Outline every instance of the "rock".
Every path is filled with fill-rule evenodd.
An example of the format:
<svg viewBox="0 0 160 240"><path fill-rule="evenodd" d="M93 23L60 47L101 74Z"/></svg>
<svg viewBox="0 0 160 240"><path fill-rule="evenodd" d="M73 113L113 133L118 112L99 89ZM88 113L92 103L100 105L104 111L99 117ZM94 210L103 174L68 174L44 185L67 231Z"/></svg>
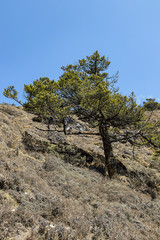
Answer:
<svg viewBox="0 0 160 240"><path fill-rule="evenodd" d="M77 123L75 127L76 130L82 131L86 131L87 130L86 126L83 125L79 123Z"/></svg>
<svg viewBox="0 0 160 240"><path fill-rule="evenodd" d="M56 132L50 132L49 135L49 140L50 140L52 144L59 144L57 145L62 144L63 144L67 143L67 139L63 132L59 132L55 131Z"/></svg>
<svg viewBox="0 0 160 240"><path fill-rule="evenodd" d="M23 135L23 141L25 145L25 146L28 150L32 150L37 151L46 152L50 143L49 140L46 139L39 136L33 132L29 130L26 130Z"/></svg>
<svg viewBox="0 0 160 240"><path fill-rule="evenodd" d="M73 118L69 117L68 116L65 120L66 127L67 131L75 130L78 131L76 130L81 131L87 131L87 127L85 125L78 121Z"/></svg>

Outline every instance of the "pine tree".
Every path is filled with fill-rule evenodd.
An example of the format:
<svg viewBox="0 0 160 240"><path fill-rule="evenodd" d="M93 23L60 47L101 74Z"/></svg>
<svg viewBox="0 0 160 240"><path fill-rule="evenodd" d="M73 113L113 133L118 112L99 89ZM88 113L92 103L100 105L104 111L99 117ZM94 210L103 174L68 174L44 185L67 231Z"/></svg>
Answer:
<svg viewBox="0 0 160 240"><path fill-rule="evenodd" d="M160 135L158 130L160 126L160 122L150 122L151 115L146 119L144 112L144 108L142 108L136 104L136 99L134 93L131 93L130 96L124 96L118 92L118 90L115 86L118 75L110 77L107 71L110 61L96 51L93 55L85 57L86 59L79 60L78 64L62 67L63 73L57 82L48 78L41 78L33 82L33 84L23 86L26 96L26 101L23 105L26 110L36 114L48 120L48 130L50 117L63 124L64 133L66 133L65 118L71 114L75 114L83 120L88 122L93 128L97 128L102 140L105 158L105 172L108 171L109 178L111 178L116 170L116 162L114 161L113 150L113 143L118 142L124 143L128 142L134 145L137 144L149 144L156 148L160 148ZM4 95L18 102L17 93L13 85L4 90Z"/></svg>
<svg viewBox="0 0 160 240"><path fill-rule="evenodd" d="M144 137L142 133L144 133L144 127L146 127L145 119L143 109L137 106L135 97L133 92L129 97L125 96L122 96L115 87L115 83L117 79L113 78L110 79L108 73L106 71L110 63L103 55L101 58L97 51L92 55L79 61L78 65L69 65L66 67L62 67L64 72L60 78L58 83L59 85L61 97L71 106L73 111L82 119L90 123L92 127L97 127L103 143L105 159L105 167L108 172L109 177L111 178L115 171L115 164L113 161L113 155L112 146L114 142L119 142L126 143L127 141L133 144L137 142L138 138ZM125 130L129 128L129 131Z"/></svg>

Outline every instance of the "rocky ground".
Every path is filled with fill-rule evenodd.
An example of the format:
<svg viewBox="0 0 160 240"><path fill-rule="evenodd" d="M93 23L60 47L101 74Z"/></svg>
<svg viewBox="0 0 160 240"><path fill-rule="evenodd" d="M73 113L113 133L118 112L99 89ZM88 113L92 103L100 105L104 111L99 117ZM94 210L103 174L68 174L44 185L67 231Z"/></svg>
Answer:
<svg viewBox="0 0 160 240"><path fill-rule="evenodd" d="M49 133L45 124L41 122L37 122L34 115L27 113L21 108L4 104L0 104L0 240L15 240L78 240L82 239L87 240L160 240L160 153L148 147L138 147L134 148L127 144L124 145L120 144L114 144L114 155L118 163L118 173L111 181L107 176L103 177L104 165L103 166L104 158L101 140L98 136L90 135L86 135L85 132L91 132L89 126L75 118L67 125L71 133L66 136L58 129L52 127ZM160 118L160 113L158 110L155 114L154 119Z"/></svg>

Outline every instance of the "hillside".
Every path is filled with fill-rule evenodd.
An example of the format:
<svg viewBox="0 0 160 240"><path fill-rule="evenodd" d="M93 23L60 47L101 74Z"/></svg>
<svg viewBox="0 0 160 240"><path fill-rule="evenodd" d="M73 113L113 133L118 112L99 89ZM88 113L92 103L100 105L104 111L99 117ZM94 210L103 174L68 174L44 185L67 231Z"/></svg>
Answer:
<svg viewBox="0 0 160 240"><path fill-rule="evenodd" d="M114 151L115 158L118 163L117 168L118 174L112 179L103 176L104 166L103 162L104 158L101 140L98 135L86 135L85 132L91 132L90 127L75 117L68 124L68 128L72 129L71 134L65 136L59 127L56 131L52 126L52 131L48 132L45 124L41 122L37 122L35 116L24 111L22 108L5 104L0 104L0 215L0 240L75 240L102 240L106 239L113 240L160 240L160 154L149 147L132 147L128 144L114 144ZM160 119L160 111L156 111L154 119Z"/></svg>

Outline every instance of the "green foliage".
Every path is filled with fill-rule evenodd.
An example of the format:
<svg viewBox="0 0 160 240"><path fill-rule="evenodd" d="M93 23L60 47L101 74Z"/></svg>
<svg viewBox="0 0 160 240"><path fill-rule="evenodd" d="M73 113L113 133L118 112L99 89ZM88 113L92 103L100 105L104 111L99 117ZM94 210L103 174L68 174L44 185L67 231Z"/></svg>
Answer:
<svg viewBox="0 0 160 240"><path fill-rule="evenodd" d="M97 51L92 55L85 59L79 60L79 64L75 65L70 65L62 68L64 72L60 78L58 83L59 85L59 93L62 98L71 106L73 111L82 119L87 121L93 126L99 128L99 132L102 138L104 150L106 161L106 167L108 171L110 178L113 174L113 167L111 162L112 150L112 143L118 141L124 142L133 140L135 133L142 125L142 121L144 118L143 110L137 106L134 94L133 92L129 97L123 96L115 90L114 84L117 79L112 78L111 82L107 72L104 72L108 67L110 63L109 60L104 57L100 57L99 53ZM129 134L125 129L129 127L131 132Z"/></svg>
<svg viewBox="0 0 160 240"><path fill-rule="evenodd" d="M84 71L85 73L90 75L93 74L98 75L104 78L106 78L108 74L109 73L100 73L106 70L110 64L110 61L103 56L101 57L98 52L99 51L97 51L93 53L93 55L85 57L87 58L85 59L79 60L79 69L80 71Z"/></svg>
<svg viewBox="0 0 160 240"><path fill-rule="evenodd" d="M141 134L143 140L143 144L151 145L155 148L157 149L160 148L160 121L156 121L158 122L148 122L146 123L144 128L142 129Z"/></svg>
<svg viewBox="0 0 160 240"><path fill-rule="evenodd" d="M124 96L118 92L115 86L118 75L110 77L107 71L110 61L96 51L91 56L87 56L86 59L79 60L77 65L67 65L66 67L62 66L63 73L57 82L46 77L38 79L29 85L24 85L24 90L26 99L26 103L23 104L25 110L34 113L43 118L46 119L52 118L57 120L57 123L62 123L64 132L66 133L65 122L66 117L71 114L75 114L92 125L90 126L98 128L103 144L105 159L105 166L109 175L111 178L115 170L114 168L112 148L112 143L116 142L120 142L124 143L129 142L134 145L137 144L143 139L143 144L149 144L156 148L159 147L160 135L158 131L160 123L151 123L145 119L144 113L145 109L150 110L156 109L159 104L153 99L147 99L143 108L139 107L136 103L136 99L134 93L131 93L130 96ZM4 95L13 99L18 102L17 95L18 94L13 85L4 90Z"/></svg>
<svg viewBox="0 0 160 240"><path fill-rule="evenodd" d="M53 118L52 119L58 124L63 122L64 132L66 132L65 127L65 117L69 114L70 110L71 109L67 106L66 106L64 101L58 94L58 86L56 82L46 77L33 81L33 84L28 85L24 84L24 90L25 94L26 102L22 104L18 99L17 97L18 93L15 89L14 86L10 86L6 89L4 89L3 95L7 97L13 99L22 105L23 105L24 109L41 117L42 119L47 120L48 124L48 129L50 124L49 119Z"/></svg>
<svg viewBox="0 0 160 240"><path fill-rule="evenodd" d="M103 123L113 130L113 128L120 128L137 123L141 118L143 114L141 109L136 105L135 97L133 93L128 97L127 96L123 96L119 93L115 91L115 89L110 87L113 82L109 82L108 73L103 72L108 68L110 62L103 57L105 56L101 57L97 51L94 54L86 59L79 60L79 65L68 65L67 67L63 67L64 72L59 81L60 94L65 100L67 102L72 105L73 110L82 118L88 121L93 125L99 125L103 120Z"/></svg>
<svg viewBox="0 0 160 240"><path fill-rule="evenodd" d="M14 100L21 105L22 105L21 101L18 100L18 93L15 88L14 86L9 86L9 87L4 89L3 94L5 97L9 98Z"/></svg>
<svg viewBox="0 0 160 240"><path fill-rule="evenodd" d="M27 85L25 83L24 87L25 97L27 101L28 102L24 103L24 108L29 111L31 112L38 113L43 112L44 115L47 114L45 104L46 106L49 102L49 97L53 95L56 91L56 82L55 84L54 80L49 80L51 79L45 77L43 78L38 79L35 81L33 81L33 84ZM37 103L39 102L40 101L39 107ZM53 100L54 99L50 100L53 101ZM41 111L40 109L42 107Z"/></svg>
<svg viewBox="0 0 160 240"><path fill-rule="evenodd" d="M159 103L154 100L156 99L151 98L147 98L146 101L143 102L143 108L146 110L151 111L160 109L160 104Z"/></svg>
<svg viewBox="0 0 160 240"><path fill-rule="evenodd" d="M24 85L24 89L26 96L27 101L24 105L24 108L28 111L32 112L40 116L44 119L48 119L48 124L51 117L59 123L63 123L64 125L64 121L65 117L69 114L70 107L66 106L64 101L58 94L58 84L53 80L48 79L50 78L40 78L39 80L33 81L33 84L28 85ZM65 125L64 127L64 133L65 131Z"/></svg>

